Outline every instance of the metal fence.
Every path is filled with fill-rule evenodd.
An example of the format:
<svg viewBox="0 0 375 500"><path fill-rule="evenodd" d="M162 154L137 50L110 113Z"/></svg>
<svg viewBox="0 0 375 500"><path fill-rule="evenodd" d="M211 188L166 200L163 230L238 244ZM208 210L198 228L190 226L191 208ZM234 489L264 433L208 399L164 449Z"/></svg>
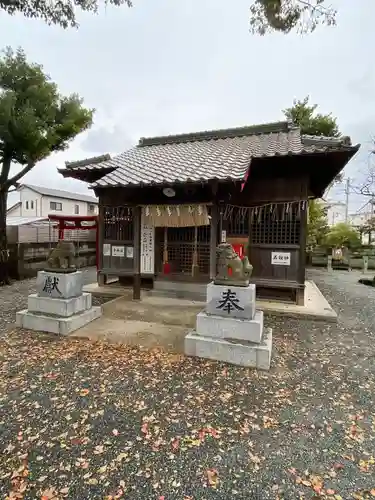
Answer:
<svg viewBox="0 0 375 500"><path fill-rule="evenodd" d="M30 225L11 226L7 228L8 243L57 243L59 237L58 226L54 223L47 223ZM92 242L96 240L96 229L89 230L75 229L68 229L64 231L64 239L76 242Z"/></svg>

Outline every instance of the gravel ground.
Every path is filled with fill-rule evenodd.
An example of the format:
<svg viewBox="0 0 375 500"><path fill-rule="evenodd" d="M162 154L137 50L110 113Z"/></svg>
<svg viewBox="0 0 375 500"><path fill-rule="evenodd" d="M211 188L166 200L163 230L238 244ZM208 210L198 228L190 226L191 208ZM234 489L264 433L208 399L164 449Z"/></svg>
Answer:
<svg viewBox="0 0 375 500"><path fill-rule="evenodd" d="M267 318L267 326L274 327L274 355L271 371L267 373L159 352L33 333L9 332L0 343L0 498L51 499L113 499L117 498L154 500L257 499L359 499L375 497L375 381L374 308L375 290L357 283L357 273L314 271L310 274L339 314L339 324L272 318ZM19 295L26 294L30 282Z"/></svg>

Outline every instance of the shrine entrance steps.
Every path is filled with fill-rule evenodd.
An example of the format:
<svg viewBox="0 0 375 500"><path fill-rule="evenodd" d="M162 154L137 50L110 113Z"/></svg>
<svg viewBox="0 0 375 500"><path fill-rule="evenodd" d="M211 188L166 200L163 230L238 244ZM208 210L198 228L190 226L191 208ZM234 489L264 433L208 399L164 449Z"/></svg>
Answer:
<svg viewBox="0 0 375 500"><path fill-rule="evenodd" d="M168 297L168 298L183 299L204 302L206 301L206 283L200 283L177 281L161 280L155 279L153 289L148 292L151 296Z"/></svg>

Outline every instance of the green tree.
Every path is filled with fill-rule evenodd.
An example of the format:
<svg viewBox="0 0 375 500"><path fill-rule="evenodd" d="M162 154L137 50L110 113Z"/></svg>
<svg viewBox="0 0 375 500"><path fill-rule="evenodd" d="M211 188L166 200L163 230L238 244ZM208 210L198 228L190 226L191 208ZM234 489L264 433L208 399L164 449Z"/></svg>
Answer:
<svg viewBox="0 0 375 500"><path fill-rule="evenodd" d="M331 137L340 137L340 133L338 128L337 121L331 114L325 114L317 113L317 104L309 104L309 95L301 100L294 100L292 107L286 108L283 112L286 118L292 121L301 128L301 133L309 135ZM307 246L309 253L313 250L315 246L321 244L328 228L325 210L322 204L315 200L309 200L309 217L307 229ZM335 180L340 181L343 177L339 174Z"/></svg>
<svg viewBox="0 0 375 500"><path fill-rule="evenodd" d="M317 113L318 104L309 104L309 96L307 96L301 100L294 100L292 107L282 110L286 118L292 121L301 128L301 133L309 135L331 137L341 137L337 123L337 119L330 114L325 114ZM340 174L335 177L335 182L338 182L342 180L342 175Z"/></svg>
<svg viewBox="0 0 375 500"><path fill-rule="evenodd" d="M361 245L361 241L359 232L353 227L349 224L345 223L339 223L334 225L327 234L325 240L325 244L329 247L333 248L337 248L346 247L351 249L359 247Z"/></svg>
<svg viewBox="0 0 375 500"><path fill-rule="evenodd" d="M29 18L38 18L43 20L49 24L56 24L66 28L70 26L77 27L76 14L77 9L87 12L97 13L101 5L111 4L117 6L126 5L130 7L133 6L131 0L67 0L61 0L57 2L48 0L0 0L0 8L9 14L20 13Z"/></svg>
<svg viewBox="0 0 375 500"><path fill-rule="evenodd" d="M308 210L307 240L306 244L309 252L310 252L317 246L323 243L326 235L328 231L328 226L327 215L326 210L323 204L317 200L310 200Z"/></svg>
<svg viewBox="0 0 375 500"><path fill-rule="evenodd" d="M332 25L336 25L336 10L327 4L327 0L253 0L250 10L250 27L252 32L262 35L272 32L290 33L294 28L297 32L304 33L308 33L314 31L320 24Z"/></svg>
<svg viewBox="0 0 375 500"><path fill-rule="evenodd" d="M0 276L0 281L7 281L7 262L8 258L6 232L6 214L8 191L16 187L19 180L33 168L37 162L49 156L52 152L64 150L68 147L69 142L81 132L91 126L94 110L83 108L81 98L75 94L65 97L58 93L57 87L43 71L42 66L27 61L24 51L20 49L14 52L8 47L0 59L0 216L0 259L3 277ZM18 173L11 175L11 166L18 167Z"/></svg>
<svg viewBox="0 0 375 500"><path fill-rule="evenodd" d="M317 113L318 104L309 104L309 96L308 96L301 100L293 100L293 106L284 110L283 111L287 119L291 120L301 128L301 132L304 134L329 137L340 137L340 134L337 123L337 119L330 114Z"/></svg>

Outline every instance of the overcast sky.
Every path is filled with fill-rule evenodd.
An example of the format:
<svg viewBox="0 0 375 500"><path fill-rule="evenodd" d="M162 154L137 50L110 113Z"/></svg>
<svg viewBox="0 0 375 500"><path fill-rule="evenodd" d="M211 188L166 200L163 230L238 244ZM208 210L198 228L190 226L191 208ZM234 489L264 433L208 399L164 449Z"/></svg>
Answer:
<svg viewBox="0 0 375 500"><path fill-rule="evenodd" d="M104 153L117 154L135 144L140 137L248 125L283 119L282 109L291 105L294 99L310 95L312 102L319 104L320 110L337 116L341 131L362 144L362 151L348 166L345 173L351 177L357 176L359 170L365 170L372 137L375 133L375 66L372 61L375 36L373 17L375 11L374 0L333 0L339 11L338 26L334 28L320 28L313 34L303 37L296 35L269 35L262 37L249 34L248 21L250 0L191 0L187 1L165 0L134 0L134 7L108 8L95 15L80 16L80 28L65 30L19 16L11 17L4 13L0 14L0 38L3 46L23 47L31 60L42 64L45 70L58 85L62 93L78 92L88 106L96 108L95 123L90 131L79 136L66 152L54 155L39 164L24 178L26 182L75 191L87 192L87 187L81 182L63 179L57 172L57 167L63 167L66 160L73 161ZM362 200L352 197L351 211L360 207ZM336 196L343 198L343 189L336 187Z"/></svg>

